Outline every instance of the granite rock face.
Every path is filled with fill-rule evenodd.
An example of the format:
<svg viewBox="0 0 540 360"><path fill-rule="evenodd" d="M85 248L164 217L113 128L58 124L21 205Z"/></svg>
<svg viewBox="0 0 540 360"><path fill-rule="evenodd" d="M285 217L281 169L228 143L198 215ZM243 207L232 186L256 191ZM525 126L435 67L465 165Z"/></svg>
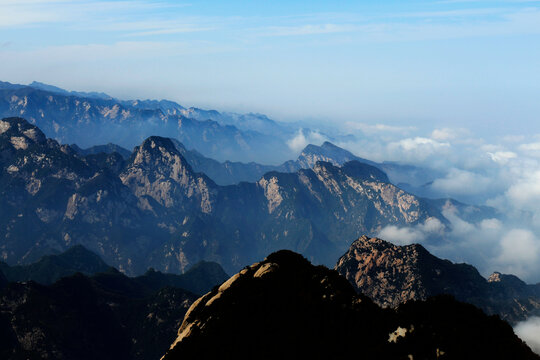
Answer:
<svg viewBox="0 0 540 360"><path fill-rule="evenodd" d="M514 335L511 327L497 317L486 315L472 305L460 303L446 296L411 302L401 306L397 310L380 308L365 296L357 294L349 283L335 271L319 266L313 266L304 257L289 251L280 251L270 255L263 261L245 268L224 283L193 303L178 331L178 336L162 359L167 360L190 358L220 358L237 359L260 358L264 359L287 358L342 358L355 356L370 359L475 359L479 358L500 359L538 359L528 347Z"/></svg>
<svg viewBox="0 0 540 360"><path fill-rule="evenodd" d="M515 276L495 273L486 281L473 266L466 264L455 264L447 260L439 259L428 252L423 246L416 244L404 246L395 245L380 239L363 236L353 242L350 248L339 260L335 268L339 273L349 280L359 293L365 294L382 307L394 307L411 300L424 300L431 296L442 294L450 294L459 300L476 305L489 314L497 314L512 323L522 320L540 311L540 285L527 285Z"/></svg>

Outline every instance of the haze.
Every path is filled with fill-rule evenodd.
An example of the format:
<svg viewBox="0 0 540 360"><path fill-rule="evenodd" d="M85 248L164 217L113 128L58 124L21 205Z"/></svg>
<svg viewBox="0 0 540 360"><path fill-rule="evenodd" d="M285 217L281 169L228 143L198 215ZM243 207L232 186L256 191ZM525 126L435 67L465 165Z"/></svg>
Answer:
<svg viewBox="0 0 540 360"><path fill-rule="evenodd" d="M540 88L540 4L536 1L420 1L410 2L386 1L382 5L366 1L346 2L301 1L297 2L204 1L180 4L175 1L93 1L0 0L0 79L17 83L26 83L36 80L74 90L100 90L121 98L167 98L185 105L225 110L262 112L278 120L292 121L345 122L414 126L432 131L434 127L464 127L484 137L540 132L538 92Z"/></svg>

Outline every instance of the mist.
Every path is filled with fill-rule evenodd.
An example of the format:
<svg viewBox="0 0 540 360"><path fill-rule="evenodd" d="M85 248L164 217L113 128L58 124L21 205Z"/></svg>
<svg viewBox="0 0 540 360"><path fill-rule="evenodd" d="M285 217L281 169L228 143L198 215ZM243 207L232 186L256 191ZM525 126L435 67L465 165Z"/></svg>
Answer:
<svg viewBox="0 0 540 360"><path fill-rule="evenodd" d="M540 317L535 317L530 318L525 321L518 323L514 328L515 333L524 341L525 341L532 350L538 354L540 354Z"/></svg>
<svg viewBox="0 0 540 360"><path fill-rule="evenodd" d="M458 209L449 205L442 213L449 222L445 224L432 222L409 227L387 226L375 235L398 244L421 243L436 255L457 262L466 262L476 266L485 277L495 271L514 274L529 282L540 282L540 187L540 138L537 134L525 133L488 140L465 128L426 128L404 127L398 128L385 124L369 124L359 123L342 127L343 131L353 134L356 140L336 143L361 157L381 162L390 161L417 166L424 169L433 177L424 184L411 184L410 191L429 198L452 198L469 205L488 206L495 209L493 217L477 219L473 207Z"/></svg>

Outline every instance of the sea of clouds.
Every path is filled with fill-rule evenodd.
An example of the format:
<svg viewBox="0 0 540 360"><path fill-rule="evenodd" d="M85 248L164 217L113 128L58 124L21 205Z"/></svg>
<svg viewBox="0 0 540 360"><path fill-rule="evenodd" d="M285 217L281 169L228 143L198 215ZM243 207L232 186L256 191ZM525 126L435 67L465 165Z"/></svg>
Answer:
<svg viewBox="0 0 540 360"><path fill-rule="evenodd" d="M466 129L439 128L420 130L414 127L393 126L380 124L346 123L341 128L342 133L354 135L354 140L340 141L322 131L300 131L289 142L290 148L298 151L309 143L319 144L326 140L330 140L360 157L380 162L391 161L418 166L426 169L434 175L430 182L417 187L421 195L432 198L451 198L467 204L488 206L495 209L496 216L478 220L469 213L467 207L457 208L449 205L442 211L447 224L435 219L429 219L424 223L409 227L387 226L375 235L398 244L420 243L437 256L457 262L466 262L476 266L485 277L495 271L513 274L530 283L540 282L540 211L540 134L518 134L487 140Z"/></svg>
<svg viewBox="0 0 540 360"><path fill-rule="evenodd" d="M427 184L417 184L416 190L428 198L451 198L467 204L495 208L494 216L481 218L474 216L475 207L457 207L447 203L442 212L447 221L431 218L415 226L403 227L392 225L383 227L376 236L399 245L420 243L436 256L473 265L486 277L496 271L517 276L528 283L540 283L540 134L516 134L494 139L486 140L466 129L438 128L422 132L413 127L392 126L380 124L349 123L342 129L345 133L354 135L354 141L337 141L323 132L299 132L289 143L290 148L298 151L309 143L319 144L329 140L363 158L380 162L393 161L425 168L434 176ZM528 344L534 352L540 354L540 317L534 316L514 326L515 333Z"/></svg>

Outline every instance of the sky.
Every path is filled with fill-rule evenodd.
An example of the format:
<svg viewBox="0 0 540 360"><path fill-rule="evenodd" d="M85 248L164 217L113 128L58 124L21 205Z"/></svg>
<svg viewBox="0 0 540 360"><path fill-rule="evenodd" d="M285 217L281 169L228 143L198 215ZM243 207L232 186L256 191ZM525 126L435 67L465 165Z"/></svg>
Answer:
<svg viewBox="0 0 540 360"><path fill-rule="evenodd" d="M441 175L429 186L441 196L496 208L503 216L475 223L449 208L444 214L451 224L450 245L428 247L435 255L476 265L485 277L495 270L515 274L532 283L540 280L540 0L346 1L200 1L193 3L173 1L23 0L0 0L0 81L26 84L36 80L71 90L104 92L122 99L149 98L174 100L183 105L227 111L264 113L276 120L303 123L314 131L301 131L288 143L298 151L309 143L322 143L332 131L356 137L336 143L362 157L378 161L393 160L436 169ZM425 241L441 230L442 224L432 220L410 227L387 226L378 235L399 244Z"/></svg>
<svg viewBox="0 0 540 360"><path fill-rule="evenodd" d="M394 126L414 126L427 131L444 127L465 128L488 137L540 133L540 1L522 0L491 1L473 0L411 1L200 1L192 3L175 1L23 0L0 0L0 80L25 84L35 80L73 90L103 91L120 98L168 98L184 105L232 111L264 113L277 120L329 124L355 123Z"/></svg>

